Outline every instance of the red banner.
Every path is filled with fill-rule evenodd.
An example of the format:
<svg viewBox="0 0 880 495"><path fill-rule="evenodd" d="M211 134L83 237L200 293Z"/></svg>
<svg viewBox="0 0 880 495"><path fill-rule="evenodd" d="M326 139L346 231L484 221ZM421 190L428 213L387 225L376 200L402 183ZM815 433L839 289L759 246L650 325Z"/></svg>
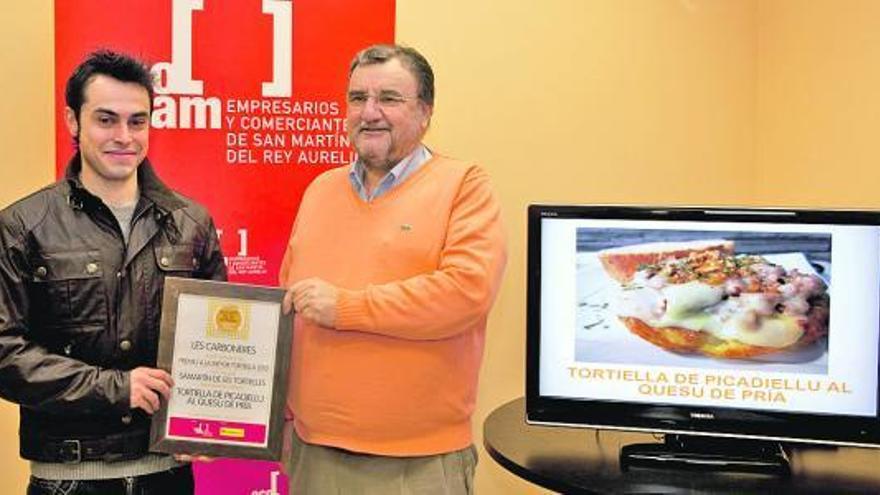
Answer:
<svg viewBox="0 0 880 495"><path fill-rule="evenodd" d="M316 176L329 168L346 165L353 159L344 124L344 97L348 65L354 53L368 44L394 41L395 0L55 0L55 37L57 171L60 176L72 153L71 139L63 123L64 85L68 76L86 54L101 47L129 53L147 61L157 77L149 155L161 178L173 188L207 206L216 221L231 280L274 286L290 228L305 186ZM286 484L274 464L224 460L198 466L198 493L251 494L286 494Z"/></svg>

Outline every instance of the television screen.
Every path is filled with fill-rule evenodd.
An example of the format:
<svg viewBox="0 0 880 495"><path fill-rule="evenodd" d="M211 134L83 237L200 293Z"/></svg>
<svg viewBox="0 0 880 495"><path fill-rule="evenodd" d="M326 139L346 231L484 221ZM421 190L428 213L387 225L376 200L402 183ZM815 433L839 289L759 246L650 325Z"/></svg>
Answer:
<svg viewBox="0 0 880 495"><path fill-rule="evenodd" d="M529 208L527 386L527 415L530 422L667 432L877 446L880 442L878 419L878 336L880 332L880 215L875 212L533 205Z"/></svg>

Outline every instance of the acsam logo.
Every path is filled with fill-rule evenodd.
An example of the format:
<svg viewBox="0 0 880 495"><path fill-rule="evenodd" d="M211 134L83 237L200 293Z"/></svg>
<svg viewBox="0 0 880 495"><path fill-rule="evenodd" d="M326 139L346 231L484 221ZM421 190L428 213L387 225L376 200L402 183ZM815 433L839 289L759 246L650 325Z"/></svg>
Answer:
<svg viewBox="0 0 880 495"><path fill-rule="evenodd" d="M152 127L160 129L220 129L222 120L222 104L220 98L214 96L204 97L204 81L195 79L193 75L193 12L204 10L205 0L172 0L171 61L158 62L150 68L156 79L154 105L151 121ZM291 0L262 0L262 13L271 16L273 21L272 52L272 81L262 82L261 91L263 97L290 97L292 93L292 50L293 8Z"/></svg>
<svg viewBox="0 0 880 495"><path fill-rule="evenodd" d="M280 471L274 471L274 470L270 472L270 487L267 489L261 489L253 490L250 495L281 495L278 489L278 479L280 475Z"/></svg>

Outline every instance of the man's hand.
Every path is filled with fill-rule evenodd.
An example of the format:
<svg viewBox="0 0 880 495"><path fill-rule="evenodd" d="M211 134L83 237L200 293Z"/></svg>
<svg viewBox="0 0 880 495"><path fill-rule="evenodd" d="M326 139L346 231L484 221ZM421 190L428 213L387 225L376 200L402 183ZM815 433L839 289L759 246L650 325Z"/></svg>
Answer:
<svg viewBox="0 0 880 495"><path fill-rule="evenodd" d="M160 406L160 398L164 398L166 402L169 400L173 381L169 373L163 370L159 369L144 367L140 367L133 369L130 373L130 405L131 409L140 408L149 414L152 414L158 410Z"/></svg>
<svg viewBox="0 0 880 495"><path fill-rule="evenodd" d="M298 313L304 317L323 327L334 328L336 321L336 306L339 290L334 286L318 278L311 278L302 280L294 284L288 289L283 301L283 309L286 315L294 308Z"/></svg>

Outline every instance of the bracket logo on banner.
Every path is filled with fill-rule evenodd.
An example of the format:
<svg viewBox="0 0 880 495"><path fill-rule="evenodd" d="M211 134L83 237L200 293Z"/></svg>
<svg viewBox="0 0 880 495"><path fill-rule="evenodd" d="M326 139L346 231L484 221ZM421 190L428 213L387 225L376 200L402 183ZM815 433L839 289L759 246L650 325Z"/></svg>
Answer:
<svg viewBox="0 0 880 495"><path fill-rule="evenodd" d="M153 65L152 70L159 78L160 83L156 88L158 94L203 95L203 81L193 79L192 70L192 20L193 12L204 9L204 0L174 0L172 4L172 25L171 62L160 62ZM262 12L273 17L273 34L271 48L273 56L272 63L272 82L262 83L262 97L291 97L293 3L289 1L271 0L262 0ZM154 118L154 126L161 127ZM202 125L195 128L207 128Z"/></svg>
<svg viewBox="0 0 880 495"><path fill-rule="evenodd" d="M303 190L318 174L330 168L348 165L354 158L344 124L344 98L349 62L356 52L369 44L394 42L395 0L55 0L56 173L60 177L73 153L63 119L65 81L78 63L92 50L107 48L129 53L147 62L157 79L148 156L164 183L206 206L216 221L231 280L273 286ZM286 493L286 483L276 464L251 461L220 460L197 468L199 493L243 494Z"/></svg>

